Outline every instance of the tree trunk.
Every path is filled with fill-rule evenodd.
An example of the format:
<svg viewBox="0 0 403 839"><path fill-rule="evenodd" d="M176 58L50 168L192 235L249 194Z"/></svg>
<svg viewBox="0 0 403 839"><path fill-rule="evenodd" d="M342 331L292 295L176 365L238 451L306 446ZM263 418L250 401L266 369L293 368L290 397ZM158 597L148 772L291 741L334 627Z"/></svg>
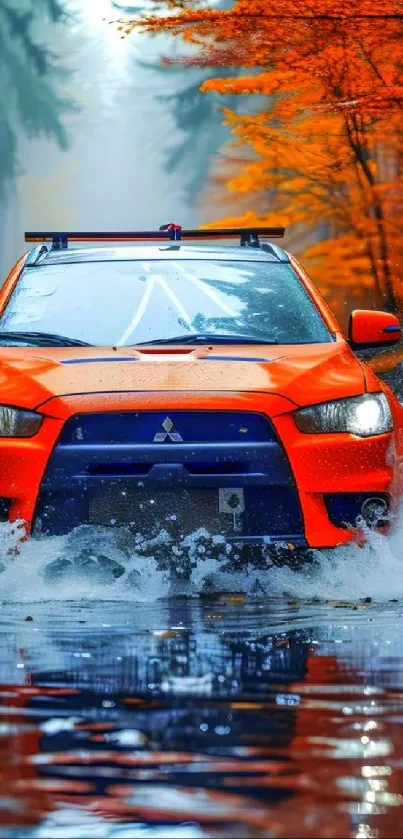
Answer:
<svg viewBox="0 0 403 839"><path fill-rule="evenodd" d="M382 284L382 295L387 309L392 312L397 311L397 303L393 286L393 280L390 267L389 250L386 230L384 213L376 182L368 162L368 147L365 135L365 129L363 125L359 126L357 115L346 116L345 122L348 140L355 157L356 164L363 176L369 189L370 203L369 210L372 210L377 232L378 246L380 257ZM374 268L374 259L370 260ZM372 250L369 242L369 250Z"/></svg>

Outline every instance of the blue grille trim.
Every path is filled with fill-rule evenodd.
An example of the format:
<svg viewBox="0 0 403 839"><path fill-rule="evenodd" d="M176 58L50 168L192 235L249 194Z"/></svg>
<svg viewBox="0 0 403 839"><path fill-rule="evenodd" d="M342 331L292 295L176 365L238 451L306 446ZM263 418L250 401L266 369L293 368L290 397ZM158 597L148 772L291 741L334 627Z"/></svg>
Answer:
<svg viewBox="0 0 403 839"><path fill-rule="evenodd" d="M292 486L294 482L283 452L278 443L239 444L235 450L233 444L190 444L116 445L87 445L71 444L57 447L51 457L42 487L69 491L73 482L89 487L99 485L105 481L105 477L138 481L140 476L143 483L152 488L164 484L180 486L232 486L239 485ZM211 472L196 475L191 470L192 464L211 463ZM238 467L238 471L227 474L223 471L232 462ZM132 475L127 473L126 466L132 466ZM98 470L101 466L108 467L108 471ZM144 464L147 470L139 469Z"/></svg>
<svg viewBox="0 0 403 839"><path fill-rule="evenodd" d="M78 415L68 420L62 432L59 445L74 443L80 440L84 443L112 445L119 444L152 444L156 434L163 431L163 424L168 415L184 443L232 443L236 444L277 441L273 427L264 415L252 412L215 411L170 411L123 412L111 412L84 414Z"/></svg>
<svg viewBox="0 0 403 839"><path fill-rule="evenodd" d="M168 415L181 435L193 434L193 440L180 443L169 441L153 443L155 434L159 432L168 412L79 414L68 421L52 454L40 489L34 525L34 533L40 521L42 532L54 535L64 533L85 522L126 524L132 522L142 533L157 526L161 529L172 516L191 531L203 526L234 541L269 543L283 541L306 547L301 509L291 470L285 453L268 418L261 414L252 412L210 411L169 412ZM235 525L232 513L223 513L219 506L220 490L226 488L243 490L244 508L241 514L241 527Z"/></svg>

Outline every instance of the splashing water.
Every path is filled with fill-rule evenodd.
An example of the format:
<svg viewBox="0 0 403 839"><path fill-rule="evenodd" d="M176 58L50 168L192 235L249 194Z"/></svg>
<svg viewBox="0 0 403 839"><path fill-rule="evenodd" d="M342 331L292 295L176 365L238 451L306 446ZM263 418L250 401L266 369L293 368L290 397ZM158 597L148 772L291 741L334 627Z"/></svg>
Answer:
<svg viewBox="0 0 403 839"><path fill-rule="evenodd" d="M382 600L403 598L403 509L387 536L370 531L364 548L352 543L331 551L315 551L313 562L296 570L288 566L273 566L269 558L259 567L251 561L242 562L236 548L226 543L224 537L213 537L201 527L176 546L164 530L152 538L131 534L124 530L83 525L67 536L21 541L22 531L19 525L0 525L0 595L3 602L30 602L50 599L69 600L90 598L100 600L131 600L141 602L151 602L169 595L198 596L202 593L238 592L259 598L287 595L301 599L312 598L354 600L365 597ZM81 552L82 560L77 566L71 561ZM100 569L97 563L100 556L107 566ZM48 569L57 571L52 577Z"/></svg>

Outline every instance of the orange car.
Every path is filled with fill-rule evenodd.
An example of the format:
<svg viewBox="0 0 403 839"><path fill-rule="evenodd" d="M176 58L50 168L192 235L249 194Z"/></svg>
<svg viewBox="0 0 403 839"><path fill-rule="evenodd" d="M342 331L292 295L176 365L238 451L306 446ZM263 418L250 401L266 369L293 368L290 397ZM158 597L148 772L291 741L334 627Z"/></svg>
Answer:
<svg viewBox="0 0 403 839"><path fill-rule="evenodd" d="M363 310L352 313L348 339L297 260L276 245L258 238L282 236L283 229L185 231L171 223L152 233L26 233L26 241L41 242L18 262L2 288L0 299L0 520L23 520L30 534L63 534L84 523L130 526L136 532L156 532L164 528L181 536L202 527L219 539L297 549L334 547L351 540L360 522L380 527L392 516L402 492L403 408L391 392L353 352L362 347L388 346L400 339L400 324L392 314ZM218 247L213 240L236 237L241 245ZM202 238L212 239L209 245L199 245ZM71 248L71 241L88 243Z"/></svg>

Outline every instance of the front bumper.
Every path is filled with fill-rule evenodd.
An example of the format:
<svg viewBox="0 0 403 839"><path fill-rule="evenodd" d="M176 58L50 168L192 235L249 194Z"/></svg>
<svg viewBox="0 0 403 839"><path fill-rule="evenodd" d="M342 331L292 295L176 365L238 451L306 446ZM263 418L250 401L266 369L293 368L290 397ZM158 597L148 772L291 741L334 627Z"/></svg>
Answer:
<svg viewBox="0 0 403 839"><path fill-rule="evenodd" d="M259 542L317 548L334 547L352 539L352 532L329 515L329 496L348 496L353 500L364 494L389 496L395 483L390 452L393 434L359 440L349 435L303 435L295 428L288 400L261 394L182 394L158 394L158 400L146 394L129 394L95 404L94 398L71 398L48 407L48 413L38 434L30 440L0 440L0 497L11 501L4 508L7 518L26 521L28 532L60 533L86 522L111 524L128 523L119 519L128 503L136 527L136 512L144 500L155 501L146 510L150 522L161 527L169 518L178 520L177 501L181 496L187 517L194 530L202 526L204 513L210 527L229 541L254 543ZM116 410L123 412L163 411L164 415L180 411L191 412L219 411L251 412L270 417L271 431L264 440L205 442L201 444L109 443L66 440L66 419L92 412L106 415ZM234 488L243 490L246 515L217 514L220 492ZM114 495L118 502L115 515L107 501ZM210 464L209 471L199 471L202 464Z"/></svg>

